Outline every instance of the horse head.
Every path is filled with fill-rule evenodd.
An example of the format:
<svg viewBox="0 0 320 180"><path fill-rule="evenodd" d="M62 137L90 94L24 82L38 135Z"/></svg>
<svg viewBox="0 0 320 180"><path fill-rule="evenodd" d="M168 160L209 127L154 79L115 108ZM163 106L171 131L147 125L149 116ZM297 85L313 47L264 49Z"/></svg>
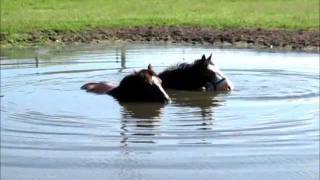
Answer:
<svg viewBox="0 0 320 180"><path fill-rule="evenodd" d="M201 88L204 90L209 91L229 91L233 89L234 88L233 83L229 80L227 76L225 76L223 72L212 62L211 57L212 59L212 54L210 54L210 55L207 59L203 54L202 58L195 61L194 64L195 71L197 75L199 80L201 80L202 84L203 84Z"/></svg>
<svg viewBox="0 0 320 180"><path fill-rule="evenodd" d="M214 64L211 59L212 55L210 55L207 59L204 54L201 59L196 60L192 63L182 63L168 68L159 74L159 76L163 82L162 86L166 89L189 90L195 90L216 91L229 91L233 89L232 83Z"/></svg>
<svg viewBox="0 0 320 180"><path fill-rule="evenodd" d="M170 97L167 94L163 88L161 84L162 82L161 80L153 70L151 64L149 64L147 69L144 69L127 76L122 80L121 81L118 87L114 88L109 94L113 95L115 97L120 101L137 101L166 102L170 101Z"/></svg>

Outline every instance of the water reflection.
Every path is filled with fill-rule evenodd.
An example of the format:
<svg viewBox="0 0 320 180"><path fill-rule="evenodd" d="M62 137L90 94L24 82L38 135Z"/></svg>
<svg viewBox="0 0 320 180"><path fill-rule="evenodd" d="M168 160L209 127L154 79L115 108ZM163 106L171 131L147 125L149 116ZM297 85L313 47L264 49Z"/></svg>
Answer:
<svg viewBox="0 0 320 180"><path fill-rule="evenodd" d="M163 122L168 120L174 124L174 130L176 131L182 130L186 128L190 129L195 128L194 130L212 130L212 126L214 118L214 111L215 107L220 106L223 102L223 100L218 100L217 94L210 92L186 91L179 91L169 90L168 92L174 101L170 104L152 103L119 103L122 107L121 114L122 112L121 131L120 133L121 137L121 144L126 147L130 143L156 143L158 140L158 136L161 135L160 128ZM192 113L193 119L189 121L188 117L180 119L175 118L177 114L166 115L164 120L163 113L165 108L178 108L182 110L175 113L184 114ZM206 139L202 139L200 143L205 143Z"/></svg>
<svg viewBox="0 0 320 180"><path fill-rule="evenodd" d="M168 92L173 100L173 105L180 107L200 108L200 115L203 120L209 119L207 120L212 120L213 118L213 108L217 106L220 106L223 101L224 100L219 100L216 98L217 94L213 92L209 92L191 91L170 91Z"/></svg>
<svg viewBox="0 0 320 180"><path fill-rule="evenodd" d="M160 123L158 121L148 120L124 120L124 118L121 122L121 131L120 133L121 139L120 143L124 146L128 146L128 143L156 143L156 141L152 138L156 136L156 123Z"/></svg>
<svg viewBox="0 0 320 180"><path fill-rule="evenodd" d="M120 55L121 63L121 67L119 68L119 72L121 72L125 69L127 68L126 65L126 48L125 46L121 46L121 47L117 49L116 50L116 61L118 64L119 54L119 49L120 49Z"/></svg>
<svg viewBox="0 0 320 180"><path fill-rule="evenodd" d="M124 119L157 119L161 117L161 114L165 105L166 104L160 103L120 103L120 104L122 107L122 115Z"/></svg>
<svg viewBox="0 0 320 180"><path fill-rule="evenodd" d="M37 69L39 66L39 59L37 55L35 58L35 65Z"/></svg>
<svg viewBox="0 0 320 180"><path fill-rule="evenodd" d="M159 127L160 123L160 119L165 105L161 103L119 103L122 107L122 112L121 131L120 136L121 134L122 139L120 143L127 147L128 142L135 143L155 143L155 141L149 138L156 135L155 133L156 127ZM130 139L129 141L129 137L131 137Z"/></svg>

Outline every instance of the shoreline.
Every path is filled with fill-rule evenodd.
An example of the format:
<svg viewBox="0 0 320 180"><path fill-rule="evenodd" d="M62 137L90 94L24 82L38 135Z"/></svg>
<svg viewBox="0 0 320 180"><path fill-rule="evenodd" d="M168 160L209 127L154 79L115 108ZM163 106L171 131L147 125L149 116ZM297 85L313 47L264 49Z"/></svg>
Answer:
<svg viewBox="0 0 320 180"><path fill-rule="evenodd" d="M54 45L75 44L97 44L107 42L120 41L129 42L155 42L176 43L180 43L210 45L217 47L243 48L258 49L274 49L294 51L319 52L320 42L320 30L296 30L268 29L254 28L250 29L238 28L221 29L200 27L179 27L171 26L169 27L140 27L118 28L94 28L81 31L52 31L46 30L40 31L36 31L26 34L20 38L13 40L8 39L8 35L2 32L0 36L1 47L32 46L52 44Z"/></svg>

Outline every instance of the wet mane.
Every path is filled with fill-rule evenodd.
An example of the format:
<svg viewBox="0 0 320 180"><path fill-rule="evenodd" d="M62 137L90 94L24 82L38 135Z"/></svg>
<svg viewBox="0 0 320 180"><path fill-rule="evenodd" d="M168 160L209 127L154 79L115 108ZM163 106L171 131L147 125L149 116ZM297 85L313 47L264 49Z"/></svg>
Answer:
<svg viewBox="0 0 320 180"><path fill-rule="evenodd" d="M191 68L200 64L201 63L201 59L197 59L199 60L196 60L192 63L179 63L175 65L169 67L164 71L183 71L183 70L185 71Z"/></svg>
<svg viewBox="0 0 320 180"><path fill-rule="evenodd" d="M153 75L154 71L153 73L148 71L144 69L137 72L136 71L131 74L130 74L126 76L120 81L119 86L125 88L129 88L142 84L146 81L149 81Z"/></svg>

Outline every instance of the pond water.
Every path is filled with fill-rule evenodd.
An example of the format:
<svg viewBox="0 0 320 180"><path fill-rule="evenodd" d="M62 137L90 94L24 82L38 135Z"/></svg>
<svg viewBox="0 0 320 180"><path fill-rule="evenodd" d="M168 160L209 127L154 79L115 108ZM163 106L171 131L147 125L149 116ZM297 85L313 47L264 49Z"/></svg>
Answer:
<svg viewBox="0 0 320 180"><path fill-rule="evenodd" d="M319 54L287 52L267 52L233 49L214 49L204 46L132 44L122 45L78 46L74 47L27 49L1 49L1 179L227 179L319 179ZM203 54L213 53L213 61L235 83L235 90L230 93L218 94L210 92L167 91L172 98L172 102L164 105L155 103L128 103L120 104L109 95L97 95L80 90L80 86L89 81L106 81L116 84L126 75L151 63L157 72L180 62L192 62Z"/></svg>

